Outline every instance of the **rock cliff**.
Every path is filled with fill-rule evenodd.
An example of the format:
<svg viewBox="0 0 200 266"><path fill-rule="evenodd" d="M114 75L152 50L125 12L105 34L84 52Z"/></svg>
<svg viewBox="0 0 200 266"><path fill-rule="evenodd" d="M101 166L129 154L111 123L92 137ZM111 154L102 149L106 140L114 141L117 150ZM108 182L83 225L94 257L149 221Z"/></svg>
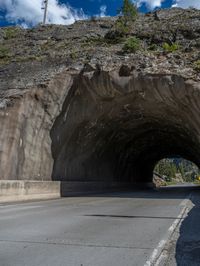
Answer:
<svg viewBox="0 0 200 266"><path fill-rule="evenodd" d="M116 18L95 19L77 22L69 26L39 26L33 29L7 28L0 28L0 167L1 179L67 180L72 181L105 181L148 182L152 180L154 167L157 161L168 156L179 155L200 165L200 12L194 9L184 10L176 8L138 16L137 20L130 26L129 34L115 41L115 33ZM133 52L123 49L125 42L133 35L139 43L138 49Z"/></svg>

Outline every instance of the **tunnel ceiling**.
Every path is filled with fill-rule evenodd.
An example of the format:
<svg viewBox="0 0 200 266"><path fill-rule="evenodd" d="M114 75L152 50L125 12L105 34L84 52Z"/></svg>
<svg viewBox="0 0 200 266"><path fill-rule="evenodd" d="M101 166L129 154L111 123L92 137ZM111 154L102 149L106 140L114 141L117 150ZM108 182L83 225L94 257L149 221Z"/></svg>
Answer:
<svg viewBox="0 0 200 266"><path fill-rule="evenodd" d="M137 75L133 73L125 77L119 77L118 72L105 72L100 70L78 74L75 78L72 86L63 106L62 112L56 120L51 131L52 145L52 152L54 160L53 180L82 181L108 181L133 182L151 182L153 170L158 161L165 157L178 155L192 161L200 166L199 114L199 103L197 99L200 95L200 90L196 85L190 82L185 82L183 78L175 75Z"/></svg>

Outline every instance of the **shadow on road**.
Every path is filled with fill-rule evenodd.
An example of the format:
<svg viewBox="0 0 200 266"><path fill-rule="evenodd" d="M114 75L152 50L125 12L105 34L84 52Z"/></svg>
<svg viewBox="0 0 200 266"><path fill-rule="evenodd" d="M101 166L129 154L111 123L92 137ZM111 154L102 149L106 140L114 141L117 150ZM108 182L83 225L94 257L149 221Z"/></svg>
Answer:
<svg viewBox="0 0 200 266"><path fill-rule="evenodd" d="M180 266L199 266L200 264L200 196L198 195L200 191L194 191L191 200L194 206L188 214L188 215L184 220L181 225L180 230L180 235L177 242L176 247L176 251L175 256L177 265Z"/></svg>
<svg viewBox="0 0 200 266"><path fill-rule="evenodd" d="M186 195L188 195L190 192L197 191L200 193L200 186L169 186L167 187L163 187L158 189L156 188L145 188L147 187L136 189L129 189L127 188L123 189L105 190L97 191L93 190L89 191L89 190L84 191L83 189L79 192L73 192L75 191L65 193L61 193L62 197L86 197L84 196L91 197L104 197L109 198L107 197L118 198L151 198L159 199L157 198L164 199L185 199Z"/></svg>

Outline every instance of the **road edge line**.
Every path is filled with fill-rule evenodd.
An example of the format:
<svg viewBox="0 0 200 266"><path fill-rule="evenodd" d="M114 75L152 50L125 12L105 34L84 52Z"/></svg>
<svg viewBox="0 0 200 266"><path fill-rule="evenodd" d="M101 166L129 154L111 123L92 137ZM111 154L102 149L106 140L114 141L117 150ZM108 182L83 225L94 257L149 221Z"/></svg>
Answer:
<svg viewBox="0 0 200 266"><path fill-rule="evenodd" d="M180 206L183 202L185 206L183 208L176 219L174 221L167 231L166 235L165 235L164 239L161 240L158 245L153 251L149 259L145 262L144 266L159 266L159 264L164 257L166 257L163 253L165 249L165 247L171 238L175 231L177 227L181 225L188 212L190 211L191 207L189 207L189 203L191 198L192 198L192 193L190 193L180 204Z"/></svg>

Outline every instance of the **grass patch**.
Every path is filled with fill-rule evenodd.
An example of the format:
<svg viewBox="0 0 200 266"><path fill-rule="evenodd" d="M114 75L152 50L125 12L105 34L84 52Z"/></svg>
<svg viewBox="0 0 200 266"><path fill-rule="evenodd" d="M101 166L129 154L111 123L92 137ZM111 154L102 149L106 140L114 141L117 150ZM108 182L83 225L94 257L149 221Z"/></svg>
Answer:
<svg viewBox="0 0 200 266"><path fill-rule="evenodd" d="M3 58L5 59L0 58L0 66L1 66L9 64L10 60L9 58Z"/></svg>
<svg viewBox="0 0 200 266"><path fill-rule="evenodd" d="M9 63L10 61L10 56L11 58L10 51L7 47L6 47L2 45L0 45L0 65L5 65Z"/></svg>
<svg viewBox="0 0 200 266"><path fill-rule="evenodd" d="M107 46L108 44L108 42L106 38L99 36L97 37L92 37L88 38L82 43L82 47L87 47L96 46L100 45L98 46Z"/></svg>
<svg viewBox="0 0 200 266"><path fill-rule="evenodd" d="M178 183L175 181L166 181L166 186L175 185Z"/></svg>
<svg viewBox="0 0 200 266"><path fill-rule="evenodd" d="M197 185L200 185L200 181L199 180L195 180L193 183Z"/></svg>
<svg viewBox="0 0 200 266"><path fill-rule="evenodd" d="M180 48L178 44L174 43L170 45L171 44L165 43L164 43L162 47L165 52L170 53L174 52L178 50L180 49L178 48Z"/></svg>
<svg viewBox="0 0 200 266"><path fill-rule="evenodd" d="M32 61L36 61L40 62L46 57L42 56L34 55L31 55L27 56L20 56L16 57L15 61L18 62L23 62Z"/></svg>

